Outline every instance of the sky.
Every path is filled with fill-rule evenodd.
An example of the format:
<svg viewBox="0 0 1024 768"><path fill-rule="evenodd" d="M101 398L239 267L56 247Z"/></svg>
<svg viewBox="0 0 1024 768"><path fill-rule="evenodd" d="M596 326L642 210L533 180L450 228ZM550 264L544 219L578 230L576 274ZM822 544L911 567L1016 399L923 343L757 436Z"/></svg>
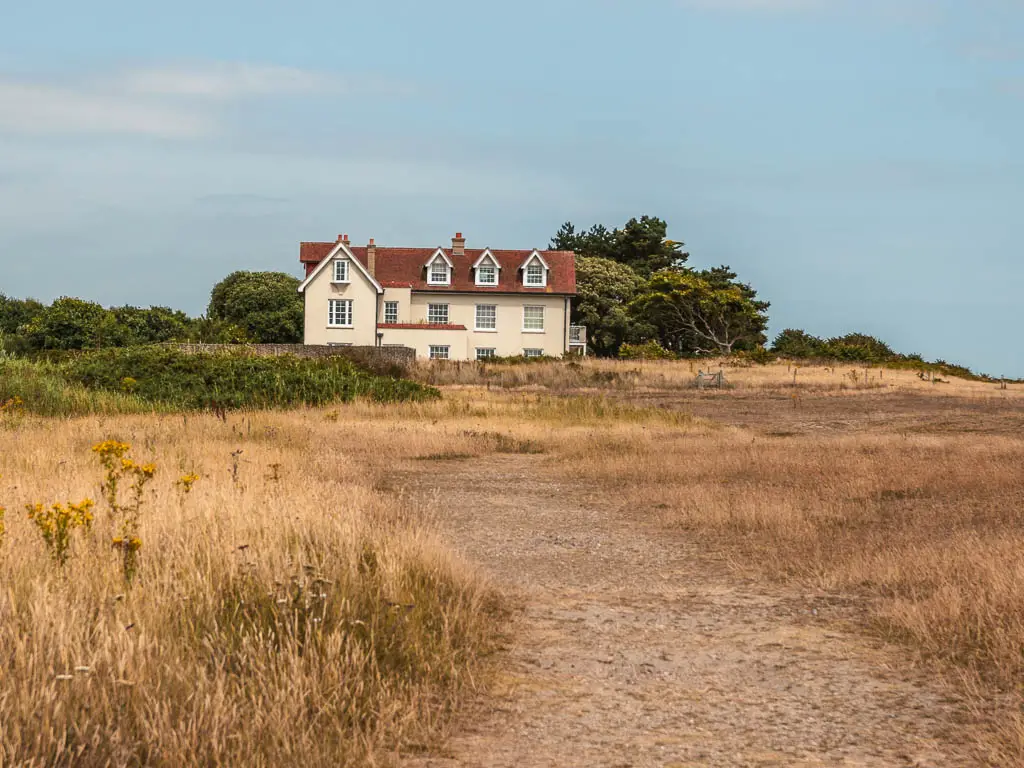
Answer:
<svg viewBox="0 0 1024 768"><path fill-rule="evenodd" d="M214 283L237 268L299 273L298 243L348 234L359 244L442 246L461 230L471 247L544 248L561 223L618 225L643 213L667 219L670 238L685 241L694 267L728 264L771 302L771 333L794 327L825 337L856 331L878 335L898 350L959 362L993 375L1024 376L1021 302L1024 280L1017 227L1024 215L1024 2L1013 0L561 0L392 2L181 0L174 3L0 1L0 293L45 300L69 294L111 305L167 305L201 314Z"/></svg>

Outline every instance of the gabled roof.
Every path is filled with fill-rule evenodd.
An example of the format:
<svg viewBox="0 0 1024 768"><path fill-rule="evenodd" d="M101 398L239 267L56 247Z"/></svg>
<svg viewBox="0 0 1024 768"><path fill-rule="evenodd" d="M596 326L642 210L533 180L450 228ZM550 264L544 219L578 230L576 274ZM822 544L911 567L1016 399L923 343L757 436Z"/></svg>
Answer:
<svg viewBox="0 0 1024 768"><path fill-rule="evenodd" d="M428 266L434 262L439 257L445 261L449 268L453 268L454 264L445 252L443 248L437 248L426 262L424 266Z"/></svg>
<svg viewBox="0 0 1024 768"><path fill-rule="evenodd" d="M472 265L472 269L477 269L485 259L489 259L499 270L503 267L494 256L489 248L488 249L484 249L480 256Z"/></svg>
<svg viewBox="0 0 1024 768"><path fill-rule="evenodd" d="M362 261L354 256L350 248L343 241L332 244L315 244L333 246L327 250L321 261L311 267L307 264L307 276L298 288L298 293L303 293L312 280L338 255L344 255L350 260L375 288L378 293L383 293L383 288L374 276L370 274L364 265L365 259L365 252ZM302 246L308 245L304 243L300 245L300 259L301 261Z"/></svg>
<svg viewBox="0 0 1024 768"><path fill-rule="evenodd" d="M389 287L408 287L415 291L447 293L458 292L576 295L575 265L575 254L571 251L557 251L482 249L465 249L463 255L456 256L449 248L392 248L377 246L376 251L375 276L379 285ZM300 261L304 264L308 277L322 265L340 243L303 242L300 246ZM452 265L451 284L445 286L427 285L426 264L441 250ZM500 266L498 284L494 286L476 286L473 266L486 253L490 253ZM520 265L524 265L536 255L549 269L546 287L524 287ZM366 247L347 246L346 250L362 268L366 265Z"/></svg>
<svg viewBox="0 0 1024 768"><path fill-rule="evenodd" d="M546 270L551 268L541 255L539 251L535 250L528 255L519 268L524 269L532 261L536 259L543 265Z"/></svg>

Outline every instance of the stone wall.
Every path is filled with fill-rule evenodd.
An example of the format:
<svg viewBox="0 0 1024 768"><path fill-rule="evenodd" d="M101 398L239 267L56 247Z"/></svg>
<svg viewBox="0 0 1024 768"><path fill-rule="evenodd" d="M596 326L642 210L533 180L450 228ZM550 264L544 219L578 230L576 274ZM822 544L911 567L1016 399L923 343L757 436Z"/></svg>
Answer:
<svg viewBox="0 0 1024 768"><path fill-rule="evenodd" d="M241 353L264 356L292 355L305 358L320 358L336 356L344 357L375 372L391 374L396 367L407 373L416 360L415 350L409 347L343 346L288 344L194 344L173 344L174 347L186 353Z"/></svg>

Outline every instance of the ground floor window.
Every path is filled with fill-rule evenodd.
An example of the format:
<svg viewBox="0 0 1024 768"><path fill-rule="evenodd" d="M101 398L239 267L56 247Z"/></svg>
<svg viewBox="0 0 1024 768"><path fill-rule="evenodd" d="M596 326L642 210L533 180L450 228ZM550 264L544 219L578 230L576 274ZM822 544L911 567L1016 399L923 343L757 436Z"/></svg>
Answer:
<svg viewBox="0 0 1024 768"><path fill-rule="evenodd" d="M535 357L542 357L544 353L542 349L534 348L525 348L523 351L523 356L528 358Z"/></svg>
<svg viewBox="0 0 1024 768"><path fill-rule="evenodd" d="M440 359L445 360L449 359L450 346L446 345L429 345L429 359Z"/></svg>
<svg viewBox="0 0 1024 768"><path fill-rule="evenodd" d="M332 327L352 327L352 300L348 299L338 300L331 299L329 302L329 310L328 325Z"/></svg>
<svg viewBox="0 0 1024 768"><path fill-rule="evenodd" d="M429 324L447 325L449 321L449 304L428 304L428 314L427 318Z"/></svg>
<svg viewBox="0 0 1024 768"><path fill-rule="evenodd" d="M481 360L495 357L495 348L476 348L476 359Z"/></svg>

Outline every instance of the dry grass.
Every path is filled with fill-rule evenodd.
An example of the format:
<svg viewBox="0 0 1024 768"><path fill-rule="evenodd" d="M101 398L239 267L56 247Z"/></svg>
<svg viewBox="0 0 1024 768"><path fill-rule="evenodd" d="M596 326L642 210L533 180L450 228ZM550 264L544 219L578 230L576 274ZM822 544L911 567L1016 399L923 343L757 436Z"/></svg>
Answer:
<svg viewBox="0 0 1024 768"><path fill-rule="evenodd" d="M623 514L655 521L730 557L737 567L767 578L848 595L864 607L864 626L935 661L938 669L963 670L981 707L997 692L1002 736L983 745L996 765L1024 761L1024 729L1017 690L1024 676L1024 473L1024 441L1014 436L863 434L768 436L698 421L677 410L643 409L614 399L486 390L471 373L440 402L384 406L358 403L331 410L229 417L123 417L60 422L28 419L0 434L0 502L8 505L7 536L0 562L0 636L5 678L0 704L4 754L10 762L193 764L219 762L259 765L382 762L396 748L428 743L453 709L494 629L493 609L479 577L450 558L429 533L430 512L399 496L403 462L452 461L500 451L544 454L540 459L621 504ZM79 542L64 575L56 571L20 510L23 503L96 497L98 472L88 446L107 436L132 442L137 457L161 466L143 511L143 561L138 584L128 591L97 527L97 543ZM574 367L549 363L508 367L525 388L614 390L637 369L636 386L669 391L689 386L688 363L587 363ZM784 365L726 370L736 387L769 394L792 383ZM910 373L884 371L886 385L987 398L993 386L970 382L930 385ZM800 370L805 386L870 397L877 389L835 389L829 370ZM203 477L185 498L172 481L193 468ZM608 380L588 388L564 377L597 374ZM431 368L436 376L462 376L471 366ZM232 451L242 448L237 482L232 480ZM319 593L313 589L316 576L332 582Z"/></svg>
<svg viewBox="0 0 1024 768"><path fill-rule="evenodd" d="M397 425L380 426L381 407L359 406L341 424L318 411L236 417L222 423L213 417L119 417L66 422L28 419L0 431L0 502L7 506L5 540L0 551L0 676L0 765L337 765L386 762L395 749L413 749L435 738L469 684L492 640L501 606L473 571L453 560L428 531L429 512L379 489L390 459L378 446L401 433ZM131 588L126 586L111 542L112 524L100 502L91 533L76 529L69 563L61 570L50 558L22 505L92 498L100 501L98 464L89 446L105 437L131 442L135 459L157 463L157 474L145 492L141 515L141 568ZM423 434L404 441L402 454L434 450L438 442ZM175 481L193 471L201 476L187 496Z"/></svg>
<svg viewBox="0 0 1024 768"><path fill-rule="evenodd" d="M999 384L944 377L936 381L921 378L913 371L847 364L834 366L806 365L783 361L762 365L731 359L713 359L670 361L622 361L587 358L582 360L551 361L517 364L495 364L472 362L420 361L414 372L416 379L433 385L451 387L467 386L494 389L541 389L559 393L574 391L581 392L678 391L695 389L697 372L723 372L731 390L756 393L789 390L799 393L832 393L871 394L896 391L967 395L1000 394ZM1010 384L1004 394L1024 397L1024 384Z"/></svg>

